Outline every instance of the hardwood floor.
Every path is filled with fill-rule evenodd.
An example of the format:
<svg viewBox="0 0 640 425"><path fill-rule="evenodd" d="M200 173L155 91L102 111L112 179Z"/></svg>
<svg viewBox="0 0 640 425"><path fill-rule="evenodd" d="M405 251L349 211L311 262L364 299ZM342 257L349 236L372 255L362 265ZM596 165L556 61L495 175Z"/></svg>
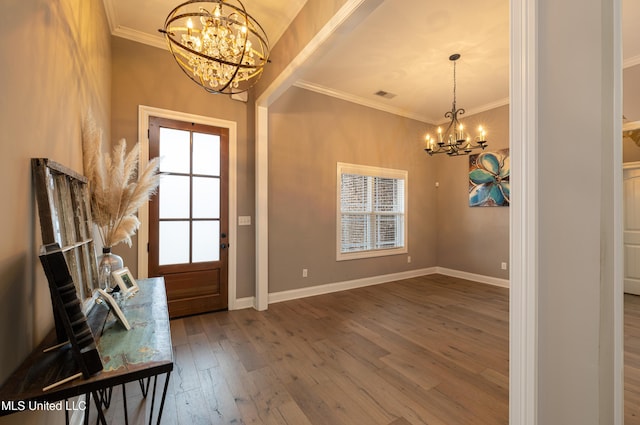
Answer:
<svg viewBox="0 0 640 425"><path fill-rule="evenodd" d="M258 312L252 309L208 314L171 321L175 359L162 424L196 424L385 425L429 424L433 425L508 424L508 290L440 275L432 275L380 285L270 305L267 312ZM625 296L626 387L625 425L640 424L640 297ZM129 384L126 389L130 424L145 424L151 402L143 400L137 384ZM121 391L117 388L106 416L111 423L124 423Z"/></svg>
<svg viewBox="0 0 640 425"><path fill-rule="evenodd" d="M330 425L385 424L481 425L508 424L508 290L439 275L433 275L337 293L273 304L264 313L251 309L194 316L171 321L175 360L162 424L251 424ZM142 423L150 401L140 403L141 397L137 383L126 386L130 423ZM116 389L108 414L114 423L123 423L121 390Z"/></svg>

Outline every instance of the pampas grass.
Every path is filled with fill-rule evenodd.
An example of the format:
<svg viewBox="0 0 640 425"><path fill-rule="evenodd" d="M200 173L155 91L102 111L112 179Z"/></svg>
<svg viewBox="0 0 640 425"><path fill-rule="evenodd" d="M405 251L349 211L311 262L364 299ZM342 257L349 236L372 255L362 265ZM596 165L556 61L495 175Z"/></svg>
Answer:
<svg viewBox="0 0 640 425"><path fill-rule="evenodd" d="M112 247L123 241L131 247L131 238L141 224L136 215L138 209L155 191L159 183L159 176L158 172L159 158L153 158L142 172L138 173L137 167L139 155L139 148L137 143L127 154L126 142L123 138L116 144L111 153L103 152L102 132L97 128L93 118L90 114L83 123L82 135L84 170L84 174L88 178L91 197L91 209L94 223L98 226L99 232L105 247Z"/></svg>

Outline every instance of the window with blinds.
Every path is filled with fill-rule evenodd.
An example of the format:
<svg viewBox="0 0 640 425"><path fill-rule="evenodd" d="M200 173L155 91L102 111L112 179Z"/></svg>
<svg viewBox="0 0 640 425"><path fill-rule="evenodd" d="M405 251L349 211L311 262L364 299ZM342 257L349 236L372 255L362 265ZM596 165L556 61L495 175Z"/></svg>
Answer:
<svg viewBox="0 0 640 425"><path fill-rule="evenodd" d="M407 171L338 163L337 179L338 183L337 245L337 260L343 260L406 253L406 203Z"/></svg>

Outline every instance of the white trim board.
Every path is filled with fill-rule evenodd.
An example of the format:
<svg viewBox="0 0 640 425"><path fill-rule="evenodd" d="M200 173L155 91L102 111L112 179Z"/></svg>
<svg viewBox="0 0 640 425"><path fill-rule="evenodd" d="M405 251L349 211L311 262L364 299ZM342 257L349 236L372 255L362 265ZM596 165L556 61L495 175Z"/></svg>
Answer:
<svg viewBox="0 0 640 425"><path fill-rule="evenodd" d="M440 267L435 267L436 271L434 273L463 279L475 282L480 283L506 288L510 288L510 281L507 279L498 278L494 277L477 274Z"/></svg>
<svg viewBox="0 0 640 425"><path fill-rule="evenodd" d="M538 159L537 151L538 103L537 85L538 81L538 0L510 0L510 68L510 119L509 128L512 192L520 195L512 197L510 205L510 279L509 322L510 326L509 343L510 347L509 394L509 423L513 425L538 425L538 403L538 259L537 175Z"/></svg>
<svg viewBox="0 0 640 425"><path fill-rule="evenodd" d="M509 280L440 267L425 268L346 281L318 285L314 286L291 290L276 292L268 294L268 304L287 301L321 295L370 286L417 277L426 276L437 274L464 279L478 283L502 287L509 288ZM255 297L248 297L236 300L236 309L249 308L253 308L255 301Z"/></svg>
<svg viewBox="0 0 640 425"><path fill-rule="evenodd" d="M329 88L303 80L299 80L292 84L296 87L339 99L356 104L401 116L431 125L442 125L449 121L444 120L439 117L425 117L401 108L390 106L377 101L364 98ZM477 107L466 111L465 118L476 114L494 109L509 104L509 98L507 97Z"/></svg>

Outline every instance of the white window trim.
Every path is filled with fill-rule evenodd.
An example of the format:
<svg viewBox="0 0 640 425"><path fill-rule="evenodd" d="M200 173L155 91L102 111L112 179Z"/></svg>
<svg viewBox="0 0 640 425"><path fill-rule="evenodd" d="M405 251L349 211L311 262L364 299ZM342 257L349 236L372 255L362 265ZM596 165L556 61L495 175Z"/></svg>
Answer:
<svg viewBox="0 0 640 425"><path fill-rule="evenodd" d="M348 260L406 254L408 250L408 172L405 170L400 170L338 162L336 167L337 171L336 186L336 261L344 261ZM404 212L403 239L404 243L402 247L383 249L375 249L371 250L345 253L341 252L341 206L341 174L350 174L397 179L404 180Z"/></svg>

